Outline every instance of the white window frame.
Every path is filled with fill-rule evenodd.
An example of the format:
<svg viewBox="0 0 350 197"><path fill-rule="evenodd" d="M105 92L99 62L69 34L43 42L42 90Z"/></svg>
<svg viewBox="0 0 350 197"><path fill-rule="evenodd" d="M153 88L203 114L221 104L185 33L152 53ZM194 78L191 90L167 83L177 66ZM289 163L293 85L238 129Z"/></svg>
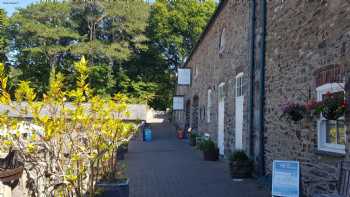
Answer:
<svg viewBox="0 0 350 197"><path fill-rule="evenodd" d="M345 145L326 143L326 126L324 123L325 118L320 114L320 118L317 122L318 142L318 150L343 154L345 154ZM345 90L341 87L344 87L344 83L328 83L316 88L317 94L317 101L322 101L324 95L329 92L332 93L344 91Z"/></svg>
<svg viewBox="0 0 350 197"><path fill-rule="evenodd" d="M210 112L211 114L212 102L212 90L210 89L208 89L208 95L206 96L208 96L207 100L208 98L207 103L207 123L210 123L211 119L211 115Z"/></svg>
<svg viewBox="0 0 350 197"><path fill-rule="evenodd" d="M235 78L235 97L238 97L243 96L243 90L244 84L243 85L244 78L243 80L244 73L242 72L238 74L237 74ZM239 89L238 84L239 86L238 81L239 80L241 80L240 89L241 92L239 94L238 91Z"/></svg>

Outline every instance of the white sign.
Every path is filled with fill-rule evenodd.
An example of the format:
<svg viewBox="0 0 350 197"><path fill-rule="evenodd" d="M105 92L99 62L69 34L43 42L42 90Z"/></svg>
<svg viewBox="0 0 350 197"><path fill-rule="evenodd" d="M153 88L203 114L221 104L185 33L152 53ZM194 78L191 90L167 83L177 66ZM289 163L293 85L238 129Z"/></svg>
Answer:
<svg viewBox="0 0 350 197"><path fill-rule="evenodd" d="M272 196L291 197L299 197L299 189L300 171L299 162L297 161L273 161L273 165L272 186Z"/></svg>
<svg viewBox="0 0 350 197"><path fill-rule="evenodd" d="M173 98L173 110L183 110L184 108L184 97L182 96L176 96L174 97Z"/></svg>
<svg viewBox="0 0 350 197"><path fill-rule="evenodd" d="M190 85L191 83L191 69L187 68L179 68L178 71L178 85Z"/></svg>

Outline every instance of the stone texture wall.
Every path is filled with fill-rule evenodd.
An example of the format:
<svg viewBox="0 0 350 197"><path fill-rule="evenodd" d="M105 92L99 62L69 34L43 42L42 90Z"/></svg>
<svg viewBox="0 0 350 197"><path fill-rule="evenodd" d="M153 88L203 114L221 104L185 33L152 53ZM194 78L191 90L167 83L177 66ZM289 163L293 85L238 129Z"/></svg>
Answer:
<svg viewBox="0 0 350 197"><path fill-rule="evenodd" d="M268 4L267 32L266 75L266 127L265 144L266 166L267 173L271 173L272 160L298 160L301 164L302 189L305 197L314 192L330 192L336 190L335 184L330 180L336 180L336 162L344 158L344 156L331 156L319 153L317 145L317 137L316 120L309 120L302 123L293 123L280 118L281 113L280 105L287 100L303 102L307 100L316 98L316 84L323 80L325 81L333 77L325 72L326 79L320 79L318 74L326 67L349 68L350 64L350 1L338 0L306 0L292 1L270 0Z"/></svg>
<svg viewBox="0 0 350 197"><path fill-rule="evenodd" d="M248 1L238 1L228 0L223 9L218 16L214 23L209 29L204 38L190 60L187 66L192 68L192 83L191 87L177 87L177 95L185 95L185 104L189 99L193 104L193 97L199 96L199 109L197 113L202 112L202 118L199 118L198 132L209 133L214 140L217 140L218 124L218 87L220 83L225 83L225 141L225 153L231 152L234 147L235 109L235 77L239 72L244 72L244 93L245 97L244 110L244 124L248 123L247 105L248 99L248 74L249 66L248 62L249 58L248 49L249 5ZM207 122L207 113L208 89L212 89L212 104L210 122ZM185 123L185 110L182 112L175 112L180 116L184 119L179 118L176 122L180 127L184 127ZM248 127L244 125L243 138L243 144L247 145L248 135L246 130ZM224 47L221 53L219 48L221 35L224 28ZM196 112L191 109L191 120L194 116L192 112ZM199 113L197 116L200 117Z"/></svg>

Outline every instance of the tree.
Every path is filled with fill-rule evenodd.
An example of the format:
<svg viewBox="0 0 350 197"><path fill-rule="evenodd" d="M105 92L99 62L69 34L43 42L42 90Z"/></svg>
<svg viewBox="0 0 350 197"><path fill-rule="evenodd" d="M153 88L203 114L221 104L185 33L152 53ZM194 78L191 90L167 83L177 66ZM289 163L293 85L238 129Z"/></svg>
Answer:
<svg viewBox="0 0 350 197"><path fill-rule="evenodd" d="M38 100L37 94L28 81L21 81L15 92L15 101L11 100L7 87L8 81L3 64L0 64L0 103L7 109L18 109L19 117L26 117L29 112L33 117L32 122L36 124L38 128L32 129L27 129L27 133L21 133L24 123L20 120L11 118L6 111L0 114L1 130L6 132L0 136L0 151L18 150L19 156L23 159L28 188L31 196L87 196L95 196L95 183L107 173L114 172L116 164L114 156L117 148L123 140L129 139L131 134L134 130L133 126L118 119L121 115L126 114L126 96L117 93L111 98L104 98L93 94L87 82L89 71L87 61L83 58L74 65L76 73L76 88L69 91L64 88L64 75L52 72L48 90L42 100ZM66 100L73 101L67 105ZM24 101L28 105L23 105Z"/></svg>
<svg viewBox="0 0 350 197"><path fill-rule="evenodd" d="M216 7L216 4L214 0L175 0L177 1L169 0L157 0L151 7L148 33L149 37L152 41L152 44L161 51L171 69L175 69L184 62L185 58L187 57L198 40L201 33L208 22L209 19L212 15Z"/></svg>
<svg viewBox="0 0 350 197"><path fill-rule="evenodd" d="M8 42L8 36L7 31L6 31L9 24L8 18L6 15L5 11L2 9L0 9L0 62L6 62L7 60L6 54L7 50Z"/></svg>

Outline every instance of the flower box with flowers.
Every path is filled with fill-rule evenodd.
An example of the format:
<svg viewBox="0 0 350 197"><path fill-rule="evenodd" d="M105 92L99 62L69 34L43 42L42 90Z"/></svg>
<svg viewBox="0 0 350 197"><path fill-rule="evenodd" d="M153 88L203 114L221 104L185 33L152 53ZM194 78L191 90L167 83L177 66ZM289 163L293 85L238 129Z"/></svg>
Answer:
<svg viewBox="0 0 350 197"><path fill-rule="evenodd" d="M306 112L306 108L304 104L296 103L292 102L288 102L283 105L282 106L282 112L283 112L281 117L285 117L289 120L292 120L296 122L302 120L305 116Z"/></svg>
<svg viewBox="0 0 350 197"><path fill-rule="evenodd" d="M309 112L315 116L319 116L321 113L323 117L328 120L336 120L345 115L345 113L347 109L347 103L344 96L344 93L332 93L328 92L328 93L324 95L324 97L322 101L311 101L306 104L306 108L307 108Z"/></svg>

